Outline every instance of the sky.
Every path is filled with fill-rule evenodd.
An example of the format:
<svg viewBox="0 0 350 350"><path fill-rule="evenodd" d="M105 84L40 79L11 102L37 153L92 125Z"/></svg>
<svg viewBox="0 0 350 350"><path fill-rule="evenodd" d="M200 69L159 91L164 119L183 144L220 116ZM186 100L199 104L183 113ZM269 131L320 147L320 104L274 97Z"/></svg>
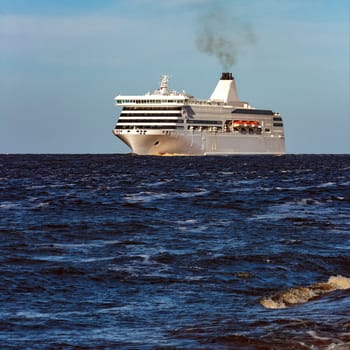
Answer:
<svg viewBox="0 0 350 350"><path fill-rule="evenodd" d="M121 110L113 105L115 95L139 95L158 88L162 73L170 75L169 88L190 93L196 97L205 99L209 98L222 72L227 70L232 72L235 78L240 98L255 107L280 112L284 119L287 153L350 153L350 37L350 0L82 0L62 0L58 1L36 0L0 0L0 153L127 153L131 150L111 133ZM208 29L208 23L211 29L224 36L234 57L228 65L199 45L198 37Z"/></svg>

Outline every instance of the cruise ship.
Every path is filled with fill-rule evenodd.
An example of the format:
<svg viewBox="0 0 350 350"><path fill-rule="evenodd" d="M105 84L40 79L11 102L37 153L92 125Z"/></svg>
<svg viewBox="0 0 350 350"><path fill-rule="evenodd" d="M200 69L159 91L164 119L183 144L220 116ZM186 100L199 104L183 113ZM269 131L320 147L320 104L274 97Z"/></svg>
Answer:
<svg viewBox="0 0 350 350"><path fill-rule="evenodd" d="M140 155L220 155L243 154L285 154L285 142L283 121L280 114L271 110L254 108L246 102L239 99L234 77L228 72L223 72L210 98L206 100L197 99L187 93L168 90L169 75L163 75L161 80L160 87L152 93L132 96L119 95L114 98L116 106L122 107L121 112L113 132L117 137L130 147L133 153Z"/></svg>

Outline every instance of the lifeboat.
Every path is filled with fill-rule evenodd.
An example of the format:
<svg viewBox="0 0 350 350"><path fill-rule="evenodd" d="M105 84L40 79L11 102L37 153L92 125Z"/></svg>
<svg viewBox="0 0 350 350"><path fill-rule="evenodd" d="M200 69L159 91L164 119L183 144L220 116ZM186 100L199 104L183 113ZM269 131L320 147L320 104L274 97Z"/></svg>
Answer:
<svg viewBox="0 0 350 350"><path fill-rule="evenodd" d="M245 121L241 120L234 120L233 123L233 127L241 127L245 125Z"/></svg>
<svg viewBox="0 0 350 350"><path fill-rule="evenodd" d="M234 120L233 122L233 126L236 127L259 127L260 125L261 124L257 121L243 120Z"/></svg>
<svg viewBox="0 0 350 350"><path fill-rule="evenodd" d="M257 121L250 121L248 122L250 127L259 127L260 125L261 124Z"/></svg>

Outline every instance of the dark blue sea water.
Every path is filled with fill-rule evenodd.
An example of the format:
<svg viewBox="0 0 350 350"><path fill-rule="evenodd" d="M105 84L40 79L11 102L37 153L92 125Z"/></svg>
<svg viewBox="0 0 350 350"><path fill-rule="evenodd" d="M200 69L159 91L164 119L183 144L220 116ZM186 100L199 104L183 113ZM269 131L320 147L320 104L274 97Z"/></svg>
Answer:
<svg viewBox="0 0 350 350"><path fill-rule="evenodd" d="M350 290L346 284L350 275L350 155L229 156L225 157L143 157L128 155L1 155L0 161L0 349L284 349L350 349ZM260 302L293 287L307 293L315 283L327 282L331 276L345 280L344 289L332 288L306 302L298 294L294 303L285 303L282 308L266 308Z"/></svg>

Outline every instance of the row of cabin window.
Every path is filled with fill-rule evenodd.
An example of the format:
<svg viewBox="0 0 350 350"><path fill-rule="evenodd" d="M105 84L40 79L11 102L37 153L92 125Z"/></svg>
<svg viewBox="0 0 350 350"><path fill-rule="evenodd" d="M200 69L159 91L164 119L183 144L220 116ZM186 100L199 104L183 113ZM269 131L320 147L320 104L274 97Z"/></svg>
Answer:
<svg viewBox="0 0 350 350"><path fill-rule="evenodd" d="M183 104L184 102L184 100L116 100L116 103L119 104L129 103L144 104L151 104L168 103L179 103Z"/></svg>
<svg viewBox="0 0 350 350"><path fill-rule="evenodd" d="M121 125L117 124L115 128L116 129L134 129L135 127L139 129L181 129L185 128L183 126L169 125L136 125L138 126L132 125Z"/></svg>
<svg viewBox="0 0 350 350"><path fill-rule="evenodd" d="M124 122L139 123L140 121L145 122L168 122L173 120L162 119L150 119L146 118L148 119L135 120L137 119L119 119L120 122ZM222 121L204 120L187 120L187 124L194 124L199 125L197 124L212 125L222 125ZM158 114L156 115L139 114L135 115L128 113L121 113L121 117L128 116L151 116L153 117L158 116ZM175 116L177 115L165 114L159 114L160 117L161 116ZM179 120L174 120L180 123L184 123L183 119L177 119Z"/></svg>
<svg viewBox="0 0 350 350"><path fill-rule="evenodd" d="M139 113L125 112L121 112L120 116L132 116L136 117L143 116L153 117L162 116L170 116L168 117L177 116L181 116L181 112L176 111L173 113L159 113L155 114L151 112L149 113Z"/></svg>
<svg viewBox="0 0 350 350"><path fill-rule="evenodd" d="M266 110L248 109L241 109L239 108L234 110L233 109L232 113L246 114L263 115L273 115L274 113L270 110Z"/></svg>
<svg viewBox="0 0 350 350"><path fill-rule="evenodd" d="M203 120L187 120L187 124L194 124L198 125L196 124L213 125L222 125L222 121Z"/></svg>
<svg viewBox="0 0 350 350"><path fill-rule="evenodd" d="M138 119L140 120L132 119L119 119L119 123L184 123L184 120L182 119Z"/></svg>
<svg viewBox="0 0 350 350"><path fill-rule="evenodd" d="M160 119L145 119L147 120L142 119L138 120L124 119L120 119L118 125L121 123L130 123L134 124L149 123L183 123L185 122L181 119L176 120ZM193 121L189 122L188 120L187 124L192 125L202 126L209 125L222 125L221 122L213 121ZM273 123L274 128L275 127L283 127L283 123ZM162 127L161 124L160 127Z"/></svg>
<svg viewBox="0 0 350 350"><path fill-rule="evenodd" d="M147 110L153 111L157 110L158 111L164 111L168 110L177 111L181 111L183 107L179 106L180 107L175 106L167 107L168 106L156 107L148 107L141 106L143 107L129 106L124 106L122 110L123 111L134 111L136 110L141 111L139 110L145 111L149 111Z"/></svg>

